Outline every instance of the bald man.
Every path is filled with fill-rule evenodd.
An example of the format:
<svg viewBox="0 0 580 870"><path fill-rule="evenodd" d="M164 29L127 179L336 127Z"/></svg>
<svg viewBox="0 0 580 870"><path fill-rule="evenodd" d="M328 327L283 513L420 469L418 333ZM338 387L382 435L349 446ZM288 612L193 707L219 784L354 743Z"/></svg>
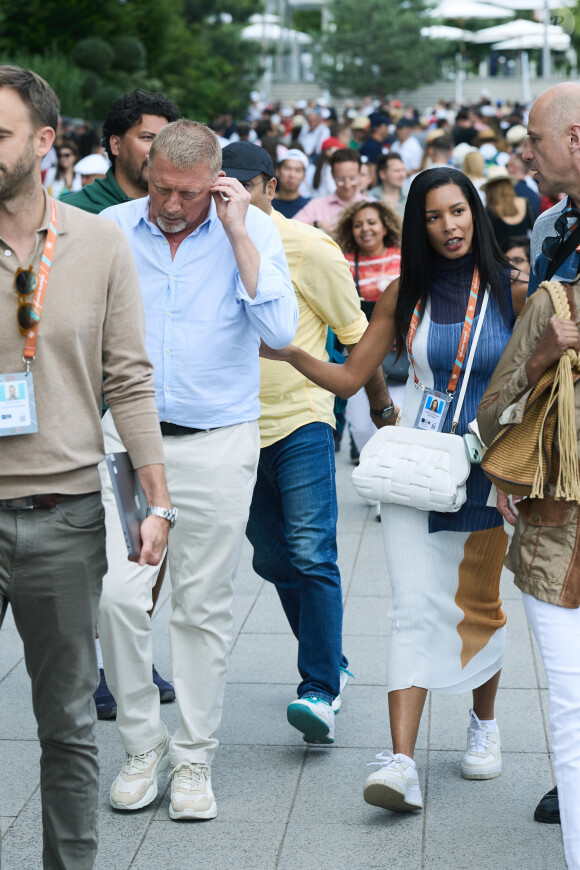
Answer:
<svg viewBox="0 0 580 870"><path fill-rule="evenodd" d="M537 183L541 194L556 198L563 193L568 195L550 209L540 215L534 226L531 245L531 270L528 295L532 294L546 277L551 277L552 263L557 264L552 277L565 282L573 281L579 270L579 254L575 249L561 262L564 245L580 216L580 84L570 82L557 85L547 90L535 101L530 112L528 126L528 139L522 154L523 159L529 162L532 176Z"/></svg>
<svg viewBox="0 0 580 870"><path fill-rule="evenodd" d="M557 786L544 796L535 810L534 817L537 821L562 824L565 853L568 868L580 868L580 610L575 599L564 603L565 594L578 587L580 526L575 505L561 505L566 511L558 521L554 516L539 523L541 511L534 515L532 532L536 537L535 548L547 540L544 526L559 527L573 544L570 552L564 547L556 547L562 558L553 564L550 571L541 571L538 561L530 576L537 580L523 596L527 616L540 648L548 677L555 770ZM533 294L543 280L554 278L564 283L576 281L580 263L580 86L569 81L548 89L534 103L529 115L528 139L521 157L527 161L541 194L555 197L566 194L556 205L539 216L534 226L531 244L531 273L528 294ZM561 343L563 348L578 340L577 329L567 321L560 320L554 316L547 323L534 352L538 352L549 330L556 334L566 328L575 334ZM545 298L539 293L531 309L523 309L522 320L545 307ZM509 505L497 504L508 521L514 526L516 515L509 516ZM580 312L580 290L574 289L575 308ZM526 369L525 389L533 384ZM579 404L580 389L576 386L576 409ZM562 573L563 560L571 566ZM557 594L562 575L565 585ZM551 306L542 323L549 319ZM576 426L580 427L576 410Z"/></svg>

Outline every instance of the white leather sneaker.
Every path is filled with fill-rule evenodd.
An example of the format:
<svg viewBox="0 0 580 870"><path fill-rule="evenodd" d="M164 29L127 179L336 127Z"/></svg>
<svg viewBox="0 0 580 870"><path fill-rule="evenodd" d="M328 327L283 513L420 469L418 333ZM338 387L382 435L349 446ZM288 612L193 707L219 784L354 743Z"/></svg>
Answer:
<svg viewBox="0 0 580 870"><path fill-rule="evenodd" d="M470 713L470 721L467 731L467 748L461 763L461 773L463 778L471 780L485 780L499 777L502 771L502 761L500 749L500 738L498 729L490 730L488 724L480 720L471 708Z"/></svg>
<svg viewBox="0 0 580 870"><path fill-rule="evenodd" d="M380 765L379 769L368 777L364 785L363 796L366 803L396 812L420 810L423 806L421 792L416 767L405 757L385 751L376 756L377 761L369 764L376 764Z"/></svg>

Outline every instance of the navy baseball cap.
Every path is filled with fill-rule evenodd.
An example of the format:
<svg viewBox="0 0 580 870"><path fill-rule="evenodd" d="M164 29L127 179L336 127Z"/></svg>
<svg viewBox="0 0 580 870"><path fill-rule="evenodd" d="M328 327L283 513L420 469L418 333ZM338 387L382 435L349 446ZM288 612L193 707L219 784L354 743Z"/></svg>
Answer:
<svg viewBox="0 0 580 870"><path fill-rule="evenodd" d="M262 173L271 178L275 176L274 168L272 160L268 152L259 146L252 143L239 141L228 145L222 149L222 168L227 176L236 178L242 182L249 181L258 175Z"/></svg>

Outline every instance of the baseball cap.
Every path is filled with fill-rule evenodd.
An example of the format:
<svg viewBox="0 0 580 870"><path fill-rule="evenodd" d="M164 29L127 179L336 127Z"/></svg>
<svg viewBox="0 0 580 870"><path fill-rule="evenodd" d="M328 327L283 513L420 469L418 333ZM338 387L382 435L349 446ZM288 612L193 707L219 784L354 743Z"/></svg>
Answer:
<svg viewBox="0 0 580 870"><path fill-rule="evenodd" d="M341 140L336 137L331 136L324 140L321 145L321 151L325 151L331 148L343 149L347 147Z"/></svg>
<svg viewBox="0 0 580 870"><path fill-rule="evenodd" d="M270 178L274 177L274 168L272 160L267 151L261 147L252 143L239 141L228 145L222 149L222 167L227 176L236 178L242 182L249 181L261 173L265 174Z"/></svg>
<svg viewBox="0 0 580 870"><path fill-rule="evenodd" d="M288 150L279 161L280 164L287 160L296 160L300 162L303 166L305 170L309 168L310 162L306 154L302 151L298 149L294 148Z"/></svg>
<svg viewBox="0 0 580 870"><path fill-rule="evenodd" d="M382 125L389 125L390 121L389 117L385 113L377 112L372 112L368 117L372 128L377 128Z"/></svg>
<svg viewBox="0 0 580 870"><path fill-rule="evenodd" d="M74 167L74 171L82 175L89 175L106 174L106 173L110 167L110 161L102 155L97 153L94 153L87 156L78 161Z"/></svg>

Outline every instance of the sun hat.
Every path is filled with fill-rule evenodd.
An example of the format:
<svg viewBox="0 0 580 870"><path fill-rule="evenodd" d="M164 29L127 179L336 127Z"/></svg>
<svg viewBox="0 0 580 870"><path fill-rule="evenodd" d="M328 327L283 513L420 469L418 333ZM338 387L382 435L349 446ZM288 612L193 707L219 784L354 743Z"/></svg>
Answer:
<svg viewBox="0 0 580 870"><path fill-rule="evenodd" d="M511 182L514 187L519 179L514 176L512 176L504 166L491 165L488 170L485 182L480 185L480 190L486 190L490 185L499 181L507 180Z"/></svg>

